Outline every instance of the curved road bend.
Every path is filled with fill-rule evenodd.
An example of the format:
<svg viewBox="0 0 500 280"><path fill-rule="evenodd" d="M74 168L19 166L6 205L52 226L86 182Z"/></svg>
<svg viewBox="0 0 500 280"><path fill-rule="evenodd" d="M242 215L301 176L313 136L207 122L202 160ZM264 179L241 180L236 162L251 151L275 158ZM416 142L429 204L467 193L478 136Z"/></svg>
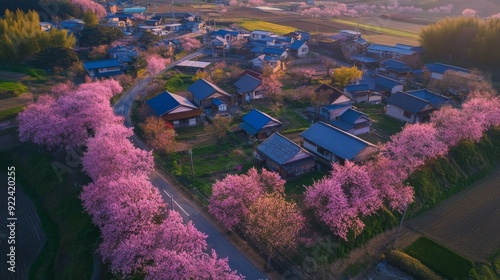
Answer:
<svg viewBox="0 0 500 280"><path fill-rule="evenodd" d="M156 169L150 177L152 184L160 190L165 201L170 205L174 205L174 209L179 212L185 221L191 220L200 231L208 235L206 240L209 250L213 249L216 251L219 258L228 258L228 262L231 269L236 270L243 275L249 280L267 279L266 275L264 274L254 265L208 221L193 207L186 201L169 185L167 180ZM151 81L151 77L148 75L125 93L119 101L114 106L115 113L124 117L126 126L131 127L130 111L132 103L135 98L146 86ZM189 55L178 61L167 66L166 70L171 68L181 61L190 59L201 54L198 52ZM131 139L135 145L143 149L147 149L146 145L134 135ZM175 203L172 203L172 195Z"/></svg>

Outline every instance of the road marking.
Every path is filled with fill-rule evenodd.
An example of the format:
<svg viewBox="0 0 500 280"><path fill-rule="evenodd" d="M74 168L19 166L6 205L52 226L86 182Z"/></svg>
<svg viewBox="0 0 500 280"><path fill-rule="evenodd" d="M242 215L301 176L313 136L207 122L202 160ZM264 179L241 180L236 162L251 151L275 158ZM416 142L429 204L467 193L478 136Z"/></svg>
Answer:
<svg viewBox="0 0 500 280"><path fill-rule="evenodd" d="M176 204L174 205L177 205L182 212L189 217L190 216L178 203L174 200L172 201ZM171 195L167 192L164 190L162 191L170 197L168 198L172 198L172 195Z"/></svg>

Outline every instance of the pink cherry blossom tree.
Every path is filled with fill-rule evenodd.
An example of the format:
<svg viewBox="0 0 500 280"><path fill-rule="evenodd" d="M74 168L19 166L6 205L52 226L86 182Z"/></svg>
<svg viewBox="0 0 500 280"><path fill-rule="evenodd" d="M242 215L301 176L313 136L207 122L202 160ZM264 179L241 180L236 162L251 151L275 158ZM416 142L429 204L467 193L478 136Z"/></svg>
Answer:
<svg viewBox="0 0 500 280"><path fill-rule="evenodd" d="M202 45L200 42L200 41L193 37L184 37L181 39L182 49L187 52L191 52L202 47Z"/></svg>
<svg viewBox="0 0 500 280"><path fill-rule="evenodd" d="M83 12L90 11L96 14L98 18L102 18L106 16L107 14L106 9L101 5L91 0L71 0L72 3L81 8Z"/></svg>
<svg viewBox="0 0 500 280"><path fill-rule="evenodd" d="M146 58L147 65L147 69L151 76L155 77L156 76L162 71L166 68L166 64L171 60L162 58L160 56L156 55L151 55Z"/></svg>
<svg viewBox="0 0 500 280"><path fill-rule="evenodd" d="M236 225L242 221L242 219L248 215L248 208L257 198L267 192L275 192L283 194L285 181L281 179L277 173L268 171L263 168L260 174L255 168L251 168L246 174L236 175L228 175L222 180L215 183L212 187L212 195L208 208L209 212L215 216L227 229L231 230Z"/></svg>
<svg viewBox="0 0 500 280"><path fill-rule="evenodd" d="M454 6L452 5L454 4L447 4L449 5L445 5L437 7L432 8L428 10L428 13L441 14L447 14L451 13L452 10Z"/></svg>
<svg viewBox="0 0 500 280"><path fill-rule="evenodd" d="M345 165L334 164L330 174L306 189L305 198L305 202L308 207L313 209L319 220L323 221L330 229L336 235L346 240L348 232L352 231L356 237L364 227L364 223L360 220L361 216L371 215L381 207L382 203L377 189L372 186L370 177L367 168L364 166L354 164L346 160Z"/></svg>
<svg viewBox="0 0 500 280"><path fill-rule="evenodd" d="M278 80L277 76L273 74L269 76L262 79L262 86L268 97L269 97L276 101L280 100L282 91L283 84Z"/></svg>
<svg viewBox="0 0 500 280"><path fill-rule="evenodd" d="M385 144L382 148L382 153L386 154L390 159L396 162L400 167L405 169L408 174L412 173L418 166L422 165L429 159L445 155L448 151L448 145L443 142L439 138L435 127L429 123L417 123L415 124L407 124L400 133L391 136L391 141Z"/></svg>
<svg viewBox="0 0 500 280"><path fill-rule="evenodd" d="M477 11L472 9L467 8L462 11L462 16L467 17L473 17L477 16Z"/></svg>
<svg viewBox="0 0 500 280"><path fill-rule="evenodd" d="M82 84L77 89L61 95L56 99L48 97L39 98L39 101L28 106L25 111L19 114L19 137L21 141L31 141L36 144L43 145L49 149L62 148L69 146L74 148L85 144L86 139L95 133L97 128L106 123L117 123L122 121L122 119L114 115L112 108L110 107L109 100L112 96L122 91L122 89L118 82L111 80Z"/></svg>
<svg viewBox="0 0 500 280"><path fill-rule="evenodd" d="M280 193L271 193L258 198L250 207L248 216L246 218L247 231L250 236L263 245L268 255L267 266L269 269L271 257L278 252L294 249L297 244L298 235L304 226L305 220L295 202L288 202Z"/></svg>
<svg viewBox="0 0 500 280"><path fill-rule="evenodd" d="M327 176L314 183L313 185L306 188L305 197L304 201L306 206L313 209L316 216L319 220L325 223L334 234L347 241L347 234L351 229L355 234L359 234L362 230L363 224L359 219L354 208L350 207L348 199L343 191L340 183L329 179Z"/></svg>
<svg viewBox="0 0 500 280"><path fill-rule="evenodd" d="M87 141L87 150L82 160L83 170L87 172L92 179L96 180L101 177L118 176L123 176L123 174L141 174L148 175L154 169L154 162L152 153L135 147L127 138L133 135L132 130L123 126L122 124L107 124L99 128L95 136Z"/></svg>
<svg viewBox="0 0 500 280"><path fill-rule="evenodd" d="M209 212L215 216L226 228L230 230L241 221L244 217L248 215L248 207L264 192L258 186L255 181L251 180L249 176L245 175L227 175L224 179L215 183L212 187L212 196L208 208Z"/></svg>
<svg viewBox="0 0 500 280"><path fill-rule="evenodd" d="M414 191L412 187L403 182L410 176L406 171L407 168L401 167L399 162L392 160L381 154L379 154L375 160L369 162L366 167L373 188L378 190L379 198L387 203L394 210L401 212L405 209L406 206L413 202L414 198Z"/></svg>

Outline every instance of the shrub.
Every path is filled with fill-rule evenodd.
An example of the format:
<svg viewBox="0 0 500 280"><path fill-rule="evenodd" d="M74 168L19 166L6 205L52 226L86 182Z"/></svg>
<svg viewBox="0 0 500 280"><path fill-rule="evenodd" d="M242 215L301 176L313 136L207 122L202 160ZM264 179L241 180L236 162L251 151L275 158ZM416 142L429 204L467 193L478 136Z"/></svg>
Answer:
<svg viewBox="0 0 500 280"><path fill-rule="evenodd" d="M387 256L387 261L391 264L419 279L425 280L442 279L439 275L436 274L418 260L400 251L396 250L392 250Z"/></svg>

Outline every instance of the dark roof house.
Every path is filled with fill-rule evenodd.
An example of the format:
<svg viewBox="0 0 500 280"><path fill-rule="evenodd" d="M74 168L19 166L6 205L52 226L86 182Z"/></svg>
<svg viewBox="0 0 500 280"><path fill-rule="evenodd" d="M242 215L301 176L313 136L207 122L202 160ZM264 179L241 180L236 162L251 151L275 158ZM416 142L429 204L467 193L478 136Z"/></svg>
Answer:
<svg viewBox="0 0 500 280"><path fill-rule="evenodd" d="M250 100L262 98L263 96L262 92L260 92L262 83L262 80L255 75L252 75L248 73L244 73L242 77L235 82L234 85L236 88L237 93L241 95L243 101L250 101Z"/></svg>
<svg viewBox="0 0 500 280"><path fill-rule="evenodd" d="M266 167L273 171L275 171L279 173L281 177L286 178L301 175L315 169L315 161L312 154L303 149L295 143L278 133L275 133L257 147L257 152L258 156L261 160L265 161Z"/></svg>
<svg viewBox="0 0 500 280"><path fill-rule="evenodd" d="M200 116L203 114L201 110L184 97L165 91L160 94L146 101L146 103L151 110L152 114L163 119L165 121L172 123L174 127L186 126L182 124L193 125L201 124Z"/></svg>
<svg viewBox="0 0 500 280"><path fill-rule="evenodd" d="M281 131L283 127L282 122L256 109L252 109L250 112L242 117L243 122L239 125L241 129L245 131L249 136L254 136L258 139L263 139L268 137L275 132Z"/></svg>
<svg viewBox="0 0 500 280"><path fill-rule="evenodd" d="M194 103L201 107L210 107L211 105L212 99L216 98L226 102L230 102L231 95L216 85L204 79L199 79L188 87L188 91L192 94Z"/></svg>
<svg viewBox="0 0 500 280"><path fill-rule="evenodd" d="M351 108L350 108L343 112L336 120L331 121L331 124L336 127L341 129L354 135L358 135L370 132L370 128L371 122L370 118L364 113Z"/></svg>
<svg viewBox="0 0 500 280"><path fill-rule="evenodd" d="M411 123L422 122L428 121L430 118L430 114L438 108L432 105L429 101L407 93L403 92L398 92L393 94L386 100L387 104L386 109L386 115L393 117L402 121Z"/></svg>
<svg viewBox="0 0 500 280"><path fill-rule="evenodd" d="M403 89L403 85L400 81L379 75L377 75L375 79L375 91L388 94L389 95L398 91L402 91Z"/></svg>
<svg viewBox="0 0 500 280"><path fill-rule="evenodd" d="M437 108L439 108L443 105L449 103L449 98L430 91L426 89L419 89L421 90L406 91L406 93L425 100L429 102L432 105Z"/></svg>
<svg viewBox="0 0 500 280"><path fill-rule="evenodd" d="M359 157L362 152L368 149L376 149L376 146L354 135L344 131L329 124L322 122L317 122L300 134L303 141L303 147L326 160L335 162L344 160L355 161L360 159Z"/></svg>
<svg viewBox="0 0 500 280"><path fill-rule="evenodd" d="M88 75L92 78L107 77L115 75L119 75L124 73L124 68L118 59L108 59L106 60L92 61L84 62L83 64L84 68Z"/></svg>

